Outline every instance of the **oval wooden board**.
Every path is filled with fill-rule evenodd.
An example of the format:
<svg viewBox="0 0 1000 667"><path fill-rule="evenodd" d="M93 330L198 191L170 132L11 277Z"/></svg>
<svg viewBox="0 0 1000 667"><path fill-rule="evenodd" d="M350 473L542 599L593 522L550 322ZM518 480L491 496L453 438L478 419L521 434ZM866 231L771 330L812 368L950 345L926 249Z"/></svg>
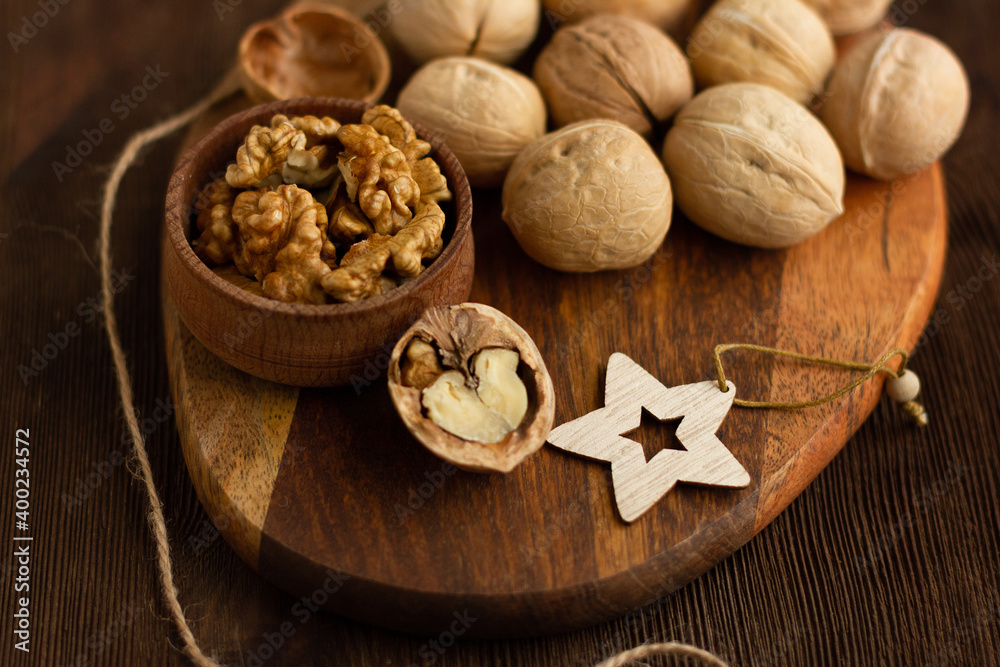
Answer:
<svg viewBox="0 0 1000 667"><path fill-rule="evenodd" d="M795 412L733 409L717 434L753 477L749 489L727 490L680 485L637 521L629 526L617 516L605 466L546 447L505 477L455 472L416 443L394 412L381 372L389 355L373 359L369 378L354 387L313 391L275 385L247 376L213 357L187 331L164 294L167 353L185 459L202 504L233 547L254 569L297 596L344 583L325 605L339 614L400 630L438 635L456 612L475 616L471 636L504 636L552 633L595 623L651 601L685 584L743 545L785 508L839 451L880 399L882 381L873 381L830 405ZM946 250L946 210L941 170L938 166L890 185L849 176L846 215L810 241L786 251L756 251L710 237L678 215L663 247L645 267L619 272L572 276L549 270L527 259L501 220L498 193L475 193L476 278L471 299L492 305L514 318L533 336L551 371L557 395L556 425L602 406L605 368L610 354L623 351L668 386L711 378L711 350L719 342L751 342L835 358L871 360L896 345L913 348L934 303ZM772 400L821 396L848 380L850 373L745 354L732 354L727 366L741 397ZM665 446L671 434L665 425L643 429L638 436L650 450ZM912 427L900 415L898 428Z"/></svg>

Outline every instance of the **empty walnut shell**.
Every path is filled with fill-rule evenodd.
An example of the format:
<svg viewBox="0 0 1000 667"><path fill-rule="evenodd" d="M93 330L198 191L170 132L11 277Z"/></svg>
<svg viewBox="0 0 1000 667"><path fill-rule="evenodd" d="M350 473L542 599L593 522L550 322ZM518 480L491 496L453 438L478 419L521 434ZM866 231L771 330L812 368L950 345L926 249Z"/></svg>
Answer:
<svg viewBox="0 0 1000 667"><path fill-rule="evenodd" d="M256 103L303 97L338 97L374 102L380 98L390 81L391 69L389 56L379 38L360 20L344 9L327 5L299 4L288 8L278 17L255 24L244 33L239 49L240 74L245 92Z"/></svg>
<svg viewBox="0 0 1000 667"><path fill-rule="evenodd" d="M452 306L430 309L405 332L393 349L388 372L388 385L390 394L397 411L410 432L434 454L462 469L474 472L509 472L526 458L542 447L553 424L555 407L553 384L539 351L529 335L514 321L496 309L482 304L465 303ZM457 369L469 378L473 358L483 350L500 348L516 351L520 357L517 374L527 390L528 409L519 426L498 443L490 444L466 440L452 434L435 424L426 414L421 401L422 391L410 381L405 381L401 367L405 353L412 342L418 339L434 346L445 370Z"/></svg>

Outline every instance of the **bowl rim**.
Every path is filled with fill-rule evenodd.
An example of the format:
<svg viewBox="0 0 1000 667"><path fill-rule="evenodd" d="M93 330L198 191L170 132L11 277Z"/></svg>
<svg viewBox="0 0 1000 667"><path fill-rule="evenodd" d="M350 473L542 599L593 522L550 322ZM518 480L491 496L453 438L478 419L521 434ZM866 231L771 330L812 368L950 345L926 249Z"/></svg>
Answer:
<svg viewBox="0 0 1000 667"><path fill-rule="evenodd" d="M165 222L168 239L183 265L201 283L217 295L250 309L306 318L325 318L341 315L355 315L387 307L410 296L424 284L434 279L459 253L471 231L473 201L467 177L458 160L439 137L428 132L416 123L412 123L418 137L430 143L436 160L443 169L448 168L454 174L447 174L452 191L455 210L455 228L442 253L420 275L389 291L361 301L318 305L283 302L255 294L239 287L218 275L196 255L185 233L185 225L189 224L192 204L180 195L188 183L194 181L192 172L198 154L237 126L246 125L246 131L265 118L281 113L287 114L308 113L296 110L305 107L313 110L318 106L331 106L331 116L339 112L360 113L376 105L364 101L326 97L305 97L260 104L228 117L216 125L185 152L177 163L169 181L165 202ZM207 184L196 184L196 191L200 192Z"/></svg>

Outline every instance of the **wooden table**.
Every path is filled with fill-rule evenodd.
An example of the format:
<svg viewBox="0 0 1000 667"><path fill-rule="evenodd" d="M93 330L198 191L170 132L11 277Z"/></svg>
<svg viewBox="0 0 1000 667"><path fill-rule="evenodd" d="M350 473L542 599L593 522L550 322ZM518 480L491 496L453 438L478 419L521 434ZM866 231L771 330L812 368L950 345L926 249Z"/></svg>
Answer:
<svg viewBox="0 0 1000 667"><path fill-rule="evenodd" d="M746 547L680 592L606 625L550 639L456 643L398 635L311 611L256 575L225 545L199 505L186 473L171 415L159 298L159 234L163 194L180 137L155 146L125 180L117 214L113 260L123 279L117 302L159 490L164 498L181 600L205 649L231 665L410 665L432 656L439 665L589 665L619 650L647 641L678 640L698 644L737 664L981 664L1000 660L1000 389L1000 353L995 342L1000 321L1000 147L998 74L1000 7L989 0L898 2L906 23L944 38L967 64L974 91L967 133L944 161L952 213L949 258L939 304L912 365L922 376L932 424L926 430L901 429L893 406L884 401L844 451L790 508ZM142 489L126 468L127 449L106 341L100 326L95 242L100 188L107 166L132 132L181 109L207 92L226 67L244 26L277 10L280 0L241 0L150 2L52 0L46 17L36 0L13 0L0 6L6 42L0 64L3 140L0 152L0 292L4 300L0 323L0 422L6 446L0 494L6 511L14 494L13 448L16 428L31 428L32 637L30 659L14 651L9 619L16 569L9 547L0 552L0 597L5 616L0 642L0 664L184 664L158 590ZM49 342L62 347L35 376L20 371ZM0 532L9 546L13 519L3 516Z"/></svg>

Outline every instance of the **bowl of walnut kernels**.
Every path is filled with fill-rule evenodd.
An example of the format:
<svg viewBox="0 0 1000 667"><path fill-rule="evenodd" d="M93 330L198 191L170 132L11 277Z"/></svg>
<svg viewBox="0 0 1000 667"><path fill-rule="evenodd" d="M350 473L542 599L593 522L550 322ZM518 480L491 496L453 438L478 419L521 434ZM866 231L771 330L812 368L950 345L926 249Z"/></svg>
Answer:
<svg viewBox="0 0 1000 667"><path fill-rule="evenodd" d="M440 140L411 125L394 108L332 98L305 98L260 105L224 120L188 150L180 160L168 186L163 271L166 287L183 323L209 351L243 371L266 380L300 386L334 386L355 383L390 352L395 341L425 309L466 301L473 278L472 198L467 179L457 159Z"/></svg>

